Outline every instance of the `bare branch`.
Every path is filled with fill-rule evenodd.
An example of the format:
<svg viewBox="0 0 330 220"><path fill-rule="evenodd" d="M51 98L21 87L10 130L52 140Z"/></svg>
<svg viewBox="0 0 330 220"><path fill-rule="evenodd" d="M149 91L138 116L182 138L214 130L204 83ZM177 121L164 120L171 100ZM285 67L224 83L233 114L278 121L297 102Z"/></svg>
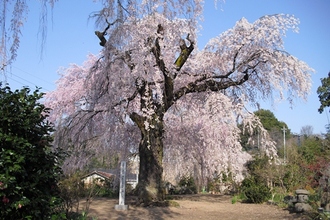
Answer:
<svg viewBox="0 0 330 220"><path fill-rule="evenodd" d="M152 52L156 60L156 63L160 70L164 75L164 76L168 74L167 68L166 68L164 60L161 57L161 50L159 42L161 39L162 41L162 37L164 33L164 29L161 24L158 25L157 34L160 35L156 38L154 46L151 48L151 52ZM149 40L152 39L151 37Z"/></svg>
<svg viewBox="0 0 330 220"><path fill-rule="evenodd" d="M124 104L122 103L127 103L127 106L125 107L128 107L130 101L134 100L138 93L138 89L137 91L136 89L132 96L127 98L123 99L114 105L112 108L113 109L118 106Z"/></svg>
<svg viewBox="0 0 330 220"><path fill-rule="evenodd" d="M171 76L166 67L164 61L161 57L161 50L159 42L163 39L162 37L164 34L164 30L163 26L159 23L157 31L158 36L155 41L155 45L151 48L151 51L155 57L157 66L163 74L164 78L164 92L163 94L165 106L166 109L173 104L173 96L174 84L172 76Z"/></svg>
<svg viewBox="0 0 330 220"><path fill-rule="evenodd" d="M235 54L233 58L233 66L231 70L227 73L223 75L216 75L214 72L210 77L206 73L194 81L183 87L177 90L174 95L174 102L180 98L184 95L190 93L198 92L213 91L220 91L229 88L229 87L241 85L249 79L249 71L251 70L253 71L260 63L264 63L268 61L259 61L255 64L251 66L247 64L252 61L256 60L261 56L261 51L258 51L252 54L248 59L241 63L237 64L237 58L241 49L245 45L242 45ZM229 77L240 69L247 65L247 67L242 73L244 74L243 77L235 80ZM221 79L220 81L217 79Z"/></svg>
<svg viewBox="0 0 330 220"><path fill-rule="evenodd" d="M189 34L188 34L186 39L190 42L190 46L188 48L185 41L186 40L182 39L180 41L180 46L181 52L179 56L176 60L174 64L176 65L176 70L179 71L181 71L180 70L187 60L189 56L194 49L194 42L189 38Z"/></svg>
<svg viewBox="0 0 330 220"><path fill-rule="evenodd" d="M107 32L110 27L111 26L120 21L121 21L121 19L117 19L113 22L111 23L110 24L106 18L106 22L108 25L103 32L97 31L95 31L95 35L100 39L100 43L99 44L104 47L107 41L104 36L108 33Z"/></svg>

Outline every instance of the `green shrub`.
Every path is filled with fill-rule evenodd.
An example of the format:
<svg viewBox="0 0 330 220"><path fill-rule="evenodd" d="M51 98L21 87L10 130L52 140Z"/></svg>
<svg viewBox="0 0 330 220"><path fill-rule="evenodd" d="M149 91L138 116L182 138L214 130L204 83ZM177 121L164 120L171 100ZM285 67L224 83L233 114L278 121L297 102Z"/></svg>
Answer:
<svg viewBox="0 0 330 220"><path fill-rule="evenodd" d="M77 173L71 175L65 176L63 176L59 182L60 197L60 201L57 208L58 208L59 212L64 212L68 218L71 212L72 213L74 212L78 212L79 206L79 202L80 198L85 196L86 193L83 185L81 181L81 174L77 172Z"/></svg>
<svg viewBox="0 0 330 220"><path fill-rule="evenodd" d="M179 188L177 189L180 191L176 193L180 194L195 194L197 193L197 189L194 178L191 176L182 176L178 184Z"/></svg>
<svg viewBox="0 0 330 220"><path fill-rule="evenodd" d="M236 195L232 197L231 203L234 204L238 201L238 196Z"/></svg>
<svg viewBox="0 0 330 220"><path fill-rule="evenodd" d="M277 205L281 207L287 207L287 205L284 201L284 199L286 195L287 194L277 193L273 193L272 198L272 203ZM275 191L276 191L276 189L272 190Z"/></svg>
<svg viewBox="0 0 330 220"><path fill-rule="evenodd" d="M61 170L59 162L61 159L61 153L52 151L51 146L52 138L50 134L53 130L52 125L47 122L46 118L49 110L44 107L39 101L43 94L38 89L30 95L30 89L26 88L12 92L9 87L2 88L0 84L0 180L0 207L1 219L46 219L52 215L53 209L57 204L59 191L57 185L58 180L61 174Z"/></svg>
<svg viewBox="0 0 330 220"><path fill-rule="evenodd" d="M243 192L244 194L247 202L256 203L262 203L266 201L271 197L271 193L270 190L264 182L259 181L252 176L243 180L241 187L242 194Z"/></svg>

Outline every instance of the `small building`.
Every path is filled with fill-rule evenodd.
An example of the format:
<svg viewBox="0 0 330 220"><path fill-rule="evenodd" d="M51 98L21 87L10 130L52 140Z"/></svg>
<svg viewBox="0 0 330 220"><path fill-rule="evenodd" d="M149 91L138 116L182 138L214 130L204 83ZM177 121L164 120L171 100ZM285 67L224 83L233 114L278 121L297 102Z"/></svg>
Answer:
<svg viewBox="0 0 330 220"><path fill-rule="evenodd" d="M95 170L82 177L82 179L81 179L85 187L94 183L95 183L99 185L103 185L105 181L107 181L112 182L115 178L114 170L112 170L112 172L107 171L103 171ZM132 188L133 189L135 188L138 182L138 174L128 173L126 173L126 184L130 185Z"/></svg>
<svg viewBox="0 0 330 220"><path fill-rule="evenodd" d="M91 184L95 183L99 185L103 185L105 181L107 181L112 182L115 176L114 174L106 172L100 171L98 171L94 170L94 171L88 174L83 177L82 178L82 182L83 182L85 186L91 185Z"/></svg>

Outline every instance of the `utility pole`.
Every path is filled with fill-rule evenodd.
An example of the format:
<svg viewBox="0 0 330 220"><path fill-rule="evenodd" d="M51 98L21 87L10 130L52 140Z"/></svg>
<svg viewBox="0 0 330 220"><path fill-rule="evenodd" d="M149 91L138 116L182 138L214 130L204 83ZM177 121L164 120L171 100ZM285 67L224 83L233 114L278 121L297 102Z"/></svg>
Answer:
<svg viewBox="0 0 330 220"><path fill-rule="evenodd" d="M283 130L283 135L284 149L284 164L286 164L286 141L285 143L286 132L287 128L286 130L285 126L282 127L284 128L280 130Z"/></svg>

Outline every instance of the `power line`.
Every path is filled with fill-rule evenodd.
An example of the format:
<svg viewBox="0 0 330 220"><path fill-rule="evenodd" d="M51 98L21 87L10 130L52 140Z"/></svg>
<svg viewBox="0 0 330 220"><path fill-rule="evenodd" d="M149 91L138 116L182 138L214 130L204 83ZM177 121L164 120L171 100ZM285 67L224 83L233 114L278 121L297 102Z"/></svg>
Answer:
<svg viewBox="0 0 330 220"><path fill-rule="evenodd" d="M14 68L31 76L39 80L49 84L53 86L55 84L53 83L52 83L39 77L34 75L30 73L15 66L13 66Z"/></svg>
<svg viewBox="0 0 330 220"><path fill-rule="evenodd" d="M24 79L24 78L12 73L13 72L5 71L7 72L6 77L6 78L10 78L9 79L18 83L24 86L29 86L29 84L39 88L42 87L40 88L46 91L50 91L49 89L39 86L32 82L28 80ZM23 82L13 78L13 76L18 78L26 82L28 83L23 83ZM8 81L7 79L4 81Z"/></svg>
<svg viewBox="0 0 330 220"><path fill-rule="evenodd" d="M11 80L16 82L24 86L25 86L27 85L21 82L11 78ZM8 80L7 79L3 82L7 83Z"/></svg>

